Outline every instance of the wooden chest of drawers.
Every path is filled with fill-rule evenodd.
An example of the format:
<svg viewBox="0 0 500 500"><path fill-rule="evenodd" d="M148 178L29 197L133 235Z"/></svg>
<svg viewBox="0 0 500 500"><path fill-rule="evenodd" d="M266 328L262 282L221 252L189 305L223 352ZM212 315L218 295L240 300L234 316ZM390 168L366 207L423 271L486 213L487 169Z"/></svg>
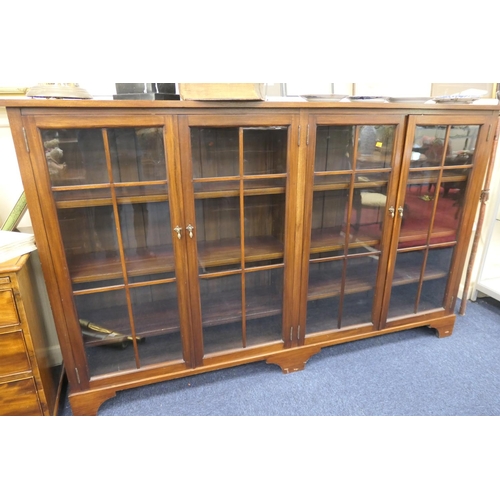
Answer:
<svg viewBox="0 0 500 500"><path fill-rule="evenodd" d="M47 337L43 326L39 298L34 287L34 279L29 253L0 264L0 416L32 416L53 415L57 414L61 367L50 367Z"/></svg>

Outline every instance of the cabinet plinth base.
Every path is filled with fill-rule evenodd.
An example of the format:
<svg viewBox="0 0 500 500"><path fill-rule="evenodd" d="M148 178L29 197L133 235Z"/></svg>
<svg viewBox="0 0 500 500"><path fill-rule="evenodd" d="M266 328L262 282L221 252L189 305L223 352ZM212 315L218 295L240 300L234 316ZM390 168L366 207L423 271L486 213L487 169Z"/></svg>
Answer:
<svg viewBox="0 0 500 500"><path fill-rule="evenodd" d="M100 391L70 394L68 398L71 406L72 411L74 416L97 416L98 408L107 400L116 396L116 390L98 390Z"/></svg>
<svg viewBox="0 0 500 500"><path fill-rule="evenodd" d="M265 360L269 364L274 364L279 365L285 375L286 374L303 370L307 361L308 361L310 357L320 352L322 347L316 346L312 346L306 348L298 349L288 352L283 352L269 357Z"/></svg>
<svg viewBox="0 0 500 500"><path fill-rule="evenodd" d="M455 323L456 315L452 315L446 317L434 320L428 327L436 330L437 337L440 338L451 336Z"/></svg>

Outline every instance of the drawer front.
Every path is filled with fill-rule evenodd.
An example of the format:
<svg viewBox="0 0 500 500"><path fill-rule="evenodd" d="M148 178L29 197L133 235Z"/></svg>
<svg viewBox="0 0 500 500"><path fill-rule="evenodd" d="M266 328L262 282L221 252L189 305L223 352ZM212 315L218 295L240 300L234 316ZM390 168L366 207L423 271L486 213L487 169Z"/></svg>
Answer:
<svg viewBox="0 0 500 500"><path fill-rule="evenodd" d="M22 332L16 332L4 334L0 334L0 376L3 376L31 370L31 368L24 341Z"/></svg>
<svg viewBox="0 0 500 500"><path fill-rule="evenodd" d="M34 381L31 377L27 379L0 384L0 416L39 416L43 415L39 402Z"/></svg>
<svg viewBox="0 0 500 500"><path fill-rule="evenodd" d="M0 327L1 327L19 324L20 322L15 301L14 296L11 290L0 290Z"/></svg>

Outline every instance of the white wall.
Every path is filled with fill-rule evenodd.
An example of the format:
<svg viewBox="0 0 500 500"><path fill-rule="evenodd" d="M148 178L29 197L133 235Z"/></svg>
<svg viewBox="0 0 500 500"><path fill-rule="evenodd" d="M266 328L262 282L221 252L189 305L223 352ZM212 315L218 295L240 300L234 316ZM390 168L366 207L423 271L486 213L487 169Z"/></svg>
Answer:
<svg viewBox="0 0 500 500"><path fill-rule="evenodd" d="M7 115L5 108L0 107L0 226L4 222L10 212L24 190L22 183L18 164L11 132L8 122ZM28 212L21 221L20 226L30 226L31 223Z"/></svg>

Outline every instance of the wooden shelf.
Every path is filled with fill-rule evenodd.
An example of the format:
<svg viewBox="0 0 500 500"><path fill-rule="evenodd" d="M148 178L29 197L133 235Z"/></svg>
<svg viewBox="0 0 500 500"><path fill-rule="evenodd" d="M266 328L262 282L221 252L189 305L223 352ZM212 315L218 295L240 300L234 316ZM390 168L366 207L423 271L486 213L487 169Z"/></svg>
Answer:
<svg viewBox="0 0 500 500"><path fill-rule="evenodd" d="M134 318L137 337L144 338L177 332L180 328L177 301L163 301L143 304L139 307L134 307ZM103 327L125 335L130 335L130 327L127 306L115 306L92 312L92 322L97 324ZM100 340L84 337L85 345L92 347L120 343L112 338L108 340Z"/></svg>
<svg viewBox="0 0 500 500"><path fill-rule="evenodd" d="M198 242L198 254L199 266L205 268L241 264L241 249L242 241L239 239L225 239L227 240L205 241ZM254 237L245 238L245 262L254 262L270 260L283 259L284 251L283 243L277 239L271 236Z"/></svg>
<svg viewBox="0 0 500 500"><path fill-rule="evenodd" d="M114 256L106 256L101 252L91 253L76 257L68 258L68 265L73 283L83 283L119 279L123 279L121 263L118 254ZM132 256L128 256L126 261L128 276L145 276L155 274L174 272L174 258L172 246L163 246L150 249L148 253L137 253Z"/></svg>
<svg viewBox="0 0 500 500"><path fill-rule="evenodd" d="M227 181L205 182L195 183L195 199L217 198L230 197L235 197L240 195L240 188L239 179ZM254 196L285 193L286 189L284 185L272 185L273 181L278 181L277 184L287 182L285 177L278 178L256 179L245 179L243 192L244 196Z"/></svg>
<svg viewBox="0 0 500 500"><path fill-rule="evenodd" d="M311 233L311 246L310 253L312 254L333 251L343 249L345 245L345 236L338 227L336 228L331 228L313 229ZM364 234L360 230L355 236L351 235L349 244L349 248L357 248L367 246L372 247L380 243L380 239L374 239L372 235Z"/></svg>
<svg viewBox="0 0 500 500"><path fill-rule="evenodd" d="M59 209L65 209L82 208L102 206L111 206L113 203L110 192L106 197L94 197L86 190L66 192L58 192L56 195L56 207ZM169 201L169 197L165 192L154 194L143 194L117 195L117 205L163 202Z"/></svg>
<svg viewBox="0 0 500 500"><path fill-rule="evenodd" d="M314 183L313 191L318 192L322 191L345 190L350 190L351 182L344 182L340 183L332 182L318 183L316 179L315 185ZM354 189L371 189L376 188L383 187L387 186L388 182L386 181L372 181L368 182L354 182Z"/></svg>
<svg viewBox="0 0 500 500"><path fill-rule="evenodd" d="M323 271L315 271L310 274L309 278L308 301L317 300L340 295L342 280L340 273L332 273L328 274ZM376 282L376 276L378 265L369 266L364 263L363 265L348 267L348 273L344 293L351 294L367 291L374 289ZM354 272L358 275L353 276Z"/></svg>
<svg viewBox="0 0 500 500"><path fill-rule="evenodd" d="M211 298L202 303L202 323L204 327L207 327L232 323L241 321L242 315L242 306L241 297L229 292L217 293L217 297ZM263 294L261 290L250 291L246 291L246 319L249 320L257 319L281 314L283 305L282 297L278 294L271 295L267 294Z"/></svg>
<svg viewBox="0 0 500 500"><path fill-rule="evenodd" d="M318 271L310 274L309 278L308 301L323 299L340 295L341 289L341 274L333 275ZM346 295L368 291L374 289L376 284L376 278L377 266L368 266L364 264L358 267L355 271L357 275L353 277L353 268L348 269L348 275L344 292ZM393 287L419 282L420 278L421 266L407 266L403 269L396 268L393 279ZM448 273L437 267L432 267L428 266L425 273L424 281L434 280L446 277Z"/></svg>

